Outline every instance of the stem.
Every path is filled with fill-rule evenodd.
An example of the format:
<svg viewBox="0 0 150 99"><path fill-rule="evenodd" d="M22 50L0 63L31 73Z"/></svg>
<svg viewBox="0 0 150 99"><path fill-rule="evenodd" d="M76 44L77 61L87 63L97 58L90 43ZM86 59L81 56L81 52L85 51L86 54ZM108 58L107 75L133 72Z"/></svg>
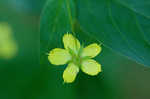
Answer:
<svg viewBox="0 0 150 99"><path fill-rule="evenodd" d="M71 11L69 0L66 0L66 4L68 12L70 24L71 24L71 29L74 35L75 35L74 24L72 16Z"/></svg>

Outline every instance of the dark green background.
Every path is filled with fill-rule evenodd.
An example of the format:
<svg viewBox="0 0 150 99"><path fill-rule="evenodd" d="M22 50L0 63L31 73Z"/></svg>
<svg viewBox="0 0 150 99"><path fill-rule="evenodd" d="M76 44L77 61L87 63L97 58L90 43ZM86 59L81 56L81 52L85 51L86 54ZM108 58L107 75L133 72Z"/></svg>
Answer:
<svg viewBox="0 0 150 99"><path fill-rule="evenodd" d="M40 60L39 58L40 54L40 36L39 32L40 20L40 16L43 5L44 7L45 0L0 0L0 22L7 22L11 25L15 35L14 35L16 40L19 47L19 51L16 57L10 60L0 59L0 99L142 99L150 99L150 85L149 87L150 79L150 69L136 63L106 48L102 46L103 49L101 54L95 59L102 64L103 72L97 76L91 77L81 72L78 75L76 81L72 84L63 84L62 74L65 66L57 67L50 65L47 59L46 55L41 58L45 61L42 65L39 64ZM45 50L42 54L47 52L49 49Z"/></svg>

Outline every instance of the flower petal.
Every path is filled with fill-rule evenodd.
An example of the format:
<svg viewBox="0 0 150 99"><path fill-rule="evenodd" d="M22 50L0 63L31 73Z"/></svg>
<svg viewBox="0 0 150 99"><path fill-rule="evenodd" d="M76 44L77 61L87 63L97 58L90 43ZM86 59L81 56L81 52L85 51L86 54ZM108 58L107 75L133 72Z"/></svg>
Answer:
<svg viewBox="0 0 150 99"><path fill-rule="evenodd" d="M67 67L63 73L63 78L65 83L72 83L75 79L77 75L77 74L79 71L79 70L78 66L74 65L76 64L70 63Z"/></svg>
<svg viewBox="0 0 150 99"><path fill-rule="evenodd" d="M77 39L71 34L68 33L63 36L63 41L65 49L69 49L69 48L73 50L74 51L78 50L80 47L80 42L77 40L79 39Z"/></svg>
<svg viewBox="0 0 150 99"><path fill-rule="evenodd" d="M86 59L88 60L84 60L82 63L82 66L81 67L82 71L89 75L93 76L99 74L97 73L101 72L101 65L94 60L92 59Z"/></svg>
<svg viewBox="0 0 150 99"><path fill-rule="evenodd" d="M94 43L92 44L91 44L84 48L82 53L81 54L82 57L84 57L88 56L92 58L96 56L100 53L102 49L98 44Z"/></svg>
<svg viewBox="0 0 150 99"><path fill-rule="evenodd" d="M68 51L64 49L58 48L54 48L56 49L51 50L49 54L48 59L51 63L51 64L58 65L62 65L67 63L71 58L71 57Z"/></svg>

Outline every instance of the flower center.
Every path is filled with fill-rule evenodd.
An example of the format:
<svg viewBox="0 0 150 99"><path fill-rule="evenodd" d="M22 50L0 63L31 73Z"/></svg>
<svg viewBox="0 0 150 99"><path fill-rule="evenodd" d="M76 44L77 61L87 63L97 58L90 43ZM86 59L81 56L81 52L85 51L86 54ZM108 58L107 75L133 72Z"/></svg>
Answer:
<svg viewBox="0 0 150 99"><path fill-rule="evenodd" d="M72 59L73 63L77 65L78 66L82 65L81 64L82 58L79 56L72 56Z"/></svg>
<svg viewBox="0 0 150 99"><path fill-rule="evenodd" d="M69 53L70 53L72 57L71 62L72 62L78 66L80 67L82 60L82 59L81 55L83 47L82 47L79 49L74 51L71 49L69 49Z"/></svg>

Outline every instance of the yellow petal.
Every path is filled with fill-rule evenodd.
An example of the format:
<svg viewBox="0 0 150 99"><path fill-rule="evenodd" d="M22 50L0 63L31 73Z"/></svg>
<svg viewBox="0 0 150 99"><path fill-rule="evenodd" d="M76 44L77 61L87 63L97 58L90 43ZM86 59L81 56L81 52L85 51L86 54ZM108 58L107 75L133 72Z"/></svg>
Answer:
<svg viewBox="0 0 150 99"><path fill-rule="evenodd" d="M79 70L78 66L74 65L76 64L70 63L67 67L63 73L63 78L65 83L72 83L75 79L77 75L77 74L79 71Z"/></svg>
<svg viewBox="0 0 150 99"><path fill-rule="evenodd" d="M73 51L77 51L80 47L80 42L77 40L79 39L77 39L71 34L68 33L64 35L63 38L64 47L67 49L69 48L73 50Z"/></svg>
<svg viewBox="0 0 150 99"><path fill-rule="evenodd" d="M71 58L71 57L68 51L64 49L58 48L54 48L56 49L51 50L49 54L48 59L51 63L51 64L58 65L62 65L67 63Z"/></svg>
<svg viewBox="0 0 150 99"><path fill-rule="evenodd" d="M100 53L102 49L98 44L94 43L92 44L91 44L84 48L82 53L81 54L82 57L84 57L88 56L92 58L96 56Z"/></svg>
<svg viewBox="0 0 150 99"><path fill-rule="evenodd" d="M81 67L82 71L89 75L93 76L99 74L97 73L101 72L101 65L94 60L92 59L86 59L88 60L84 60L82 63L82 66Z"/></svg>

